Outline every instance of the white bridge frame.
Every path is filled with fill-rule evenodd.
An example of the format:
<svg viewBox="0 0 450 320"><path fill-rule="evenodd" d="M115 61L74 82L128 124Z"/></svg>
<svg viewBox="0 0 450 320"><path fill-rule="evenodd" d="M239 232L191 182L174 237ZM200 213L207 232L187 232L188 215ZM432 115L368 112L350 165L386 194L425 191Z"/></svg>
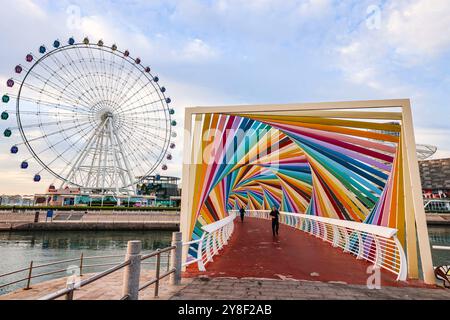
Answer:
<svg viewBox="0 0 450 320"><path fill-rule="evenodd" d="M412 279L419 279L419 268L418 261L420 257L423 279L426 284L435 284L435 278L430 245L422 195L411 107L410 99L393 99L387 100L350 101L282 104L243 105L185 108L184 148L183 161L181 214L180 229L183 235L183 241L187 242L191 240L194 223L193 215L196 214L193 200L196 189L195 181L196 167L196 159L200 157L194 141L202 141L201 120L203 115L220 113L227 114L241 114L256 113L280 115L316 115L325 112L336 116L356 119L366 117L382 120L390 120L394 118L402 122L402 130L403 168L404 207L401 211L405 224L405 245L407 257L407 278ZM188 255L187 246L183 251L183 261L187 261ZM369 108L378 112L368 112Z"/></svg>

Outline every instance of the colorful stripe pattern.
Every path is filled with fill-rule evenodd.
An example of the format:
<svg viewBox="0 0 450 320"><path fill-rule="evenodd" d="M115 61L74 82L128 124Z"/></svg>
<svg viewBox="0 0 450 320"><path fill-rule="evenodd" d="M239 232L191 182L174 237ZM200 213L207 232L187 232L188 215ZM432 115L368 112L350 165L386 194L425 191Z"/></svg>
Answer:
<svg viewBox="0 0 450 320"><path fill-rule="evenodd" d="M285 211L354 221L397 228L400 241L404 241L404 215L399 213L402 209L403 198L400 139L401 123L389 121L334 118L323 116L308 116L253 114L203 114L200 126L203 140L197 143L197 161L194 167L196 188L192 200L191 225L191 239L198 239L202 234L201 226L224 218L229 210L243 206L249 209L269 209L274 205Z"/></svg>

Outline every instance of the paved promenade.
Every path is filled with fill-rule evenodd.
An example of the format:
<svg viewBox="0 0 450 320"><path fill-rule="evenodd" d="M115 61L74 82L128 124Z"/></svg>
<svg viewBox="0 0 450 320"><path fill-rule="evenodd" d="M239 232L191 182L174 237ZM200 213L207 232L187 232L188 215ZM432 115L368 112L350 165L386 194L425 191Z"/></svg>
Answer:
<svg viewBox="0 0 450 320"><path fill-rule="evenodd" d="M119 300L122 296L123 271L118 271L86 286L74 292L74 300ZM67 278L62 278L31 285L33 286L30 290L26 290L20 289L8 294L0 295L0 300L36 300L48 294L59 290L65 288ZM168 277L160 281L159 299L167 300L177 292L182 289L188 284L192 282L192 279L184 279L181 286L169 286ZM154 284L140 292L139 300L154 300ZM146 270L141 272L140 283L142 284L154 278L154 271ZM94 274L86 274L81 279L86 279ZM62 296L59 300L64 299Z"/></svg>
<svg viewBox="0 0 450 320"><path fill-rule="evenodd" d="M239 278L252 277L279 279L290 279L320 281L326 282L335 281L349 284L366 285L369 275L366 270L371 264L364 260L359 260L349 253L344 253L341 249L333 247L328 243L311 235L281 224L278 237L272 237L271 222L267 220L246 217L244 223L236 220L234 232L228 244L219 255L214 257L214 261L208 264L206 274L211 277L235 277ZM381 270L381 285L386 286L424 286L420 281L397 282L395 274ZM196 265L191 265L184 276L191 277L196 277L199 273Z"/></svg>
<svg viewBox="0 0 450 320"><path fill-rule="evenodd" d="M170 286L165 279L161 283L159 297L153 298L153 285L140 293L139 300L277 300L370 300L374 299L393 300L414 300L418 299L433 300L450 300L450 290L438 288L390 287L381 287L381 289L370 289L362 285L349 285L316 281L294 280L285 280L249 278L212 278L205 276L194 278L183 278L181 286ZM118 272L74 292L74 300L120 300L121 294L122 272ZM65 287L65 279L58 279L34 285L31 290L19 290L6 295L0 296L0 300L33 300ZM145 271L141 277L141 282L151 279L155 274L151 271ZM83 278L90 276L86 274Z"/></svg>
<svg viewBox="0 0 450 320"><path fill-rule="evenodd" d="M241 300L341 300L418 300L450 300L450 290L443 289L439 288L435 289L427 288L401 287L381 287L381 289L369 289L365 286L361 285L349 285L334 283L329 283L316 281L286 280L243 278L212 278L205 277L201 278L197 278L171 297L172 300Z"/></svg>

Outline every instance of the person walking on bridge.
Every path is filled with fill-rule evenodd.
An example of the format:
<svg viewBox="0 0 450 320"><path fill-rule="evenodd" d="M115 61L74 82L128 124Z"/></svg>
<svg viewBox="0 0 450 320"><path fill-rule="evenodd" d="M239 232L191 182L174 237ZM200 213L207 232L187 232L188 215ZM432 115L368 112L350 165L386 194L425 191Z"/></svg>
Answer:
<svg viewBox="0 0 450 320"><path fill-rule="evenodd" d="M240 213L241 222L244 222L245 210L243 206L242 205L239 211Z"/></svg>
<svg viewBox="0 0 450 320"><path fill-rule="evenodd" d="M278 236L279 226L279 218L280 214L276 207L274 206L273 205L272 210L270 213L270 216L272 216L272 228L273 236Z"/></svg>

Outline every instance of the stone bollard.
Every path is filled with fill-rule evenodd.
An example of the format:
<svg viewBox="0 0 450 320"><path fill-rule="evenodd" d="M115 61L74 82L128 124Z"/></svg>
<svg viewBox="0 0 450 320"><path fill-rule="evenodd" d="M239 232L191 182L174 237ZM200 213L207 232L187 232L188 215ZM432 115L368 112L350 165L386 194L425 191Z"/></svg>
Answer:
<svg viewBox="0 0 450 320"><path fill-rule="evenodd" d="M124 261L130 260L130 264L125 267L123 279L123 283L122 296L128 296L128 300L138 300L139 292L139 285L141 262L141 250L142 246L141 241L129 241L127 247L127 253Z"/></svg>
<svg viewBox="0 0 450 320"><path fill-rule="evenodd" d="M170 275L170 283L173 285L179 285L181 281L182 256L182 233L180 232L173 232L172 237L172 246L176 246L171 255L170 268L175 268L175 272Z"/></svg>

